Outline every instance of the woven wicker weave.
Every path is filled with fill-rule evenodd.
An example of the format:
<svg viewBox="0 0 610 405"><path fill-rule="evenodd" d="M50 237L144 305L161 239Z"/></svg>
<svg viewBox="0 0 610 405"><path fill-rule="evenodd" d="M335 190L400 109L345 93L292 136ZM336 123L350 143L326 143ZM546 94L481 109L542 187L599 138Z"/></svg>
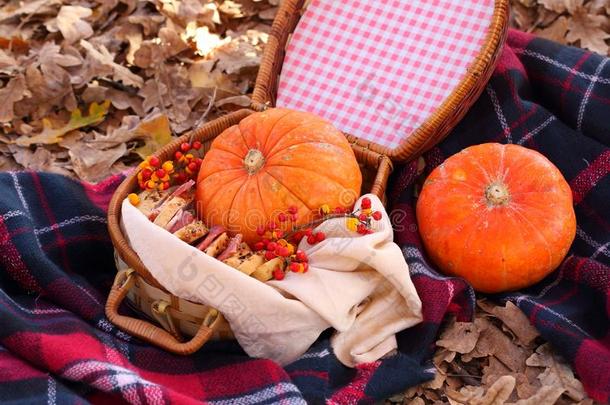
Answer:
<svg viewBox="0 0 610 405"><path fill-rule="evenodd" d="M135 172L125 180L116 191L110 203L108 214L108 227L120 264L120 270L107 300L106 313L110 321L124 331L174 353L186 355L198 350L210 338L226 338L231 336L230 328L220 313L204 305L193 303L169 294L154 278L129 245L120 227L121 205L126 196L138 188ZM392 170L392 161L404 161L416 156L437 143L453 128L480 94L493 70L506 33L508 10L508 0L496 0L496 5L486 44L460 84L437 112L396 149L390 150L370 142L364 142L346 133L363 173L363 192L370 192L383 199L388 178ZM252 108L238 111L215 120L175 140L154 154L162 160L171 159L181 143L190 139L202 141L206 153L214 138L227 128L236 124L248 115L274 105L286 44L298 21L307 2L303 0L283 0L271 30L255 86ZM147 321L118 314L119 305L127 297L130 303L162 327ZM183 335L193 336L191 340L185 342Z"/></svg>

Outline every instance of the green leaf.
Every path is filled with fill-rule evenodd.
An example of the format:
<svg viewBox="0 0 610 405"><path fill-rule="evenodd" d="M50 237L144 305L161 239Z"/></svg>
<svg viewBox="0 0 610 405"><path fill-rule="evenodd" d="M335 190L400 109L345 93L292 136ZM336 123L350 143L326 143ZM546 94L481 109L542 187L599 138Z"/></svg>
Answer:
<svg viewBox="0 0 610 405"><path fill-rule="evenodd" d="M38 134L30 137L22 136L15 141L16 144L22 146L29 146L33 144L54 144L59 142L63 136L72 131L84 127L98 124L103 121L107 113L111 101L107 100L100 104L95 102L89 105L88 116L83 116L79 108L72 111L70 119L66 124L55 129L50 119L46 118L42 118L43 130Z"/></svg>

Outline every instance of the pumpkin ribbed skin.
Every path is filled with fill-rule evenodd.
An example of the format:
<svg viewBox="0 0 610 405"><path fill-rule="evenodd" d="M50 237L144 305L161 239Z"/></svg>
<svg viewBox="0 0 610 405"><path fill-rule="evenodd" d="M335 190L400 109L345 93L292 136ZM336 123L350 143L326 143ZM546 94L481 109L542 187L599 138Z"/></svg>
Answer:
<svg viewBox="0 0 610 405"><path fill-rule="evenodd" d="M261 239L256 234L256 228L276 218L279 212L285 211L291 206L297 207L297 224L309 222L321 205L326 204L332 207L352 207L359 194L362 181L361 173L353 151L343 134L328 122L312 114L284 109L274 108L248 116L237 125L227 129L214 140L202 163L197 182L197 211L209 225L222 225L232 232L242 232L247 243Z"/></svg>
<svg viewBox="0 0 610 405"><path fill-rule="evenodd" d="M555 269L564 258L575 237L576 223L570 187L556 167L540 153L517 145L505 145L490 143L470 147L449 158L432 172L425 182L417 203L417 219L421 236L428 255L443 272L465 278L477 291L492 293L514 290L529 286L539 281Z"/></svg>

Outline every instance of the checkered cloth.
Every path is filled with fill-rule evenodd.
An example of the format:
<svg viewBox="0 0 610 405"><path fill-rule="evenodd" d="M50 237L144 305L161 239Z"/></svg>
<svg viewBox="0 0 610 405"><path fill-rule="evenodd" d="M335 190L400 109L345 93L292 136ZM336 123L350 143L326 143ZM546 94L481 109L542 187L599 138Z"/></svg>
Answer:
<svg viewBox="0 0 610 405"><path fill-rule="evenodd" d="M307 8L296 29L288 46L279 85L277 105L316 113L332 122L343 131L386 147L394 148L424 122L447 98L467 73L467 69L478 55L488 32L494 9L494 0L458 0L412 1L378 0L322 1L314 0Z"/></svg>
<svg viewBox="0 0 610 405"><path fill-rule="evenodd" d="M93 402L250 404L255 403L373 403L433 376L430 359L442 320L450 313L465 321L473 315L474 293L463 280L445 278L436 273L421 251L413 209L417 168L415 162L397 168L389 190L398 240L410 265L413 280L423 301L424 323L398 334L399 352L392 357L352 369L342 366L331 352L328 332L300 359L283 369L269 360L249 359L233 341L207 343L200 352L186 358L169 354L118 331L104 316L103 305L115 273L112 246L106 231L105 207L120 178L114 177L95 187L55 175L39 173L0 174L0 390L2 402L39 403L72 403ZM542 152L561 169L573 189L579 228L570 255L553 275L526 292L493 298L515 302L544 336L574 367L591 397L603 402L610 400L610 348L608 325L610 282L610 175L610 63L600 56L513 32L490 84L470 113L445 141L425 155L428 172L448 156L469 145L490 141L519 143Z"/></svg>

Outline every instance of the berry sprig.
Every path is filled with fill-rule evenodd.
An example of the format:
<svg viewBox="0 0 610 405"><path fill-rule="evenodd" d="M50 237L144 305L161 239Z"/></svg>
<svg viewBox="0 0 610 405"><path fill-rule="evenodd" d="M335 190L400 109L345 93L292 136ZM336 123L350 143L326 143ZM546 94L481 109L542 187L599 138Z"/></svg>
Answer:
<svg viewBox="0 0 610 405"><path fill-rule="evenodd" d="M262 239L253 246L255 250L261 252L266 260L270 261L279 258L283 261L284 266L277 265L272 273L274 280L282 280L285 276L284 268L295 273L305 273L308 269L308 260L305 252L295 249L304 237L311 246L326 240L326 233L319 231L314 233L313 228L328 219L337 218L345 218L347 228L363 235L373 233L372 227L372 221L379 221L382 217L381 211L372 211L372 203L369 197L363 197L360 208L352 212L340 207L332 209L326 204L322 205L315 220L307 224L299 226L294 225L298 219L297 212L297 207L291 206L284 212L279 213L276 220L270 220L266 225L257 227L257 233ZM288 232L284 231L287 227L292 229Z"/></svg>
<svg viewBox="0 0 610 405"><path fill-rule="evenodd" d="M139 187L143 190L166 190L172 185L182 184L196 176L202 163L201 154L202 144L198 140L191 143L186 142L181 144L180 150L175 152L174 159L161 162L159 158L155 156L149 156L138 166L139 170L137 175Z"/></svg>
<svg viewBox="0 0 610 405"><path fill-rule="evenodd" d="M266 260L269 261L279 258L283 262L283 266L277 265L272 273L274 279L279 280L284 279L286 273L283 269L297 273L304 273L308 271L308 258L304 251L296 249L300 240L287 236L283 229L292 228L298 219L298 208L295 206L290 206L285 212L281 212L277 215L276 219L268 221L265 226L259 226L256 232L262 239L254 245L254 249L261 252ZM323 240L323 234L319 232L320 236L320 240Z"/></svg>
<svg viewBox="0 0 610 405"><path fill-rule="evenodd" d="M382 213L379 211L373 211L370 198L364 197L361 202L360 208L352 213L346 219L346 225L348 229L364 235L373 233L371 226L372 220L379 221L382 217Z"/></svg>

